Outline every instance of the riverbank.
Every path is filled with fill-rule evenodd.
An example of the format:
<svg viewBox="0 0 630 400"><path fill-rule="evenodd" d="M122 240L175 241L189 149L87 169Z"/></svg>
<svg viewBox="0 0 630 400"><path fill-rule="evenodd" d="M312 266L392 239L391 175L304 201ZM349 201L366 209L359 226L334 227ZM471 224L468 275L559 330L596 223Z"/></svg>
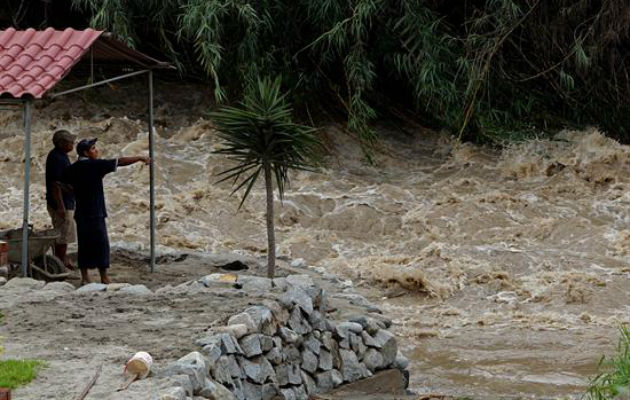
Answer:
<svg viewBox="0 0 630 400"><path fill-rule="evenodd" d="M142 256L125 252L116 254L111 276L128 281L105 287L94 284L76 290L70 282L47 283L30 280L11 280L0 288L0 309L5 316L0 332L5 339L5 357L43 360L47 365L30 384L14 391L14 398L33 400L44 398L68 399L75 396L102 365L102 372L87 399L111 399L148 400L160 399L166 389L158 371L146 380L136 382L124 393L115 392L124 379L123 368L125 361L137 351L148 351L154 358L154 371L172 369L172 363L193 351L202 351L195 343L225 325L230 317L253 305L268 301L277 304L280 289L264 290L265 278L251 278L265 273L258 260L226 254L218 256L181 254L162 259L155 273L148 272ZM326 305L320 304L328 319L342 321L350 316L364 315L378 311L377 307L351 304L348 300L339 298L338 294L348 295L350 291L333 276L324 277L306 268L300 268L280 265L279 276L300 272L300 282L305 280L325 289ZM240 278L240 285L233 285L228 282L214 282L199 280L204 276L219 276L228 273ZM357 369L342 370L353 378L372 376L366 369L356 364ZM401 374L398 385L388 385L398 390L387 395L406 396ZM234 267L236 261L243 270L236 272L225 269ZM289 324L299 323L290 319ZM372 380L379 379L378 373Z"/></svg>

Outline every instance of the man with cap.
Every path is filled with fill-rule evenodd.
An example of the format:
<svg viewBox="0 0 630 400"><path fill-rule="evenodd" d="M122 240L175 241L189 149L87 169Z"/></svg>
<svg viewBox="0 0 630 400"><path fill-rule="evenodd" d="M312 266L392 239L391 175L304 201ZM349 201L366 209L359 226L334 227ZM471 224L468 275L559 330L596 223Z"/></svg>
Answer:
<svg viewBox="0 0 630 400"><path fill-rule="evenodd" d="M82 285L90 282L88 269L98 268L102 283L109 284L108 269L110 265L110 248L105 219L107 215L103 187L103 177L107 174L115 171L118 167L130 165L140 162L147 164L151 163L151 158L142 156L128 157L123 157L116 159L99 159L99 152L96 146L97 138L92 139L84 139L78 142L76 148L79 159L66 170L64 181L72 185L76 201L76 210L74 216L77 225L78 241L78 265L81 271Z"/></svg>
<svg viewBox="0 0 630 400"><path fill-rule="evenodd" d="M54 148L47 154L45 174L47 210L52 220L53 228L60 234L56 242L54 252L57 257L62 261L67 268L74 269L67 255L67 245L76 241L76 231L74 219L75 200L72 191L60 183L65 170L71 165L68 155L72 150L77 136L65 129L60 129L53 133L53 140Z"/></svg>

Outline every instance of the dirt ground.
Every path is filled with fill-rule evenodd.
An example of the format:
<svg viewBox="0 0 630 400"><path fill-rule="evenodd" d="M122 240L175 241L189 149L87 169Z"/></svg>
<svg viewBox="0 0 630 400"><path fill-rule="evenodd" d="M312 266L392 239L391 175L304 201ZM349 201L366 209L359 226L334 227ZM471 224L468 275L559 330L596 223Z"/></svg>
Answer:
<svg viewBox="0 0 630 400"><path fill-rule="evenodd" d="M159 391L159 379L153 378L135 382L125 392L115 392L123 380L123 365L136 351L147 351L154 357L154 370L164 366L169 362L195 350L194 340L210 327L225 324L230 315L271 295L260 293L253 295L244 291L230 288L214 290L188 287L185 283L215 272L227 272L226 265L240 267L247 265L249 269L234 272L252 275L264 275L264 261L231 254L204 256L180 254L159 258L154 274L150 272L145 257L125 251L114 252L111 273L112 281L145 285L155 292L150 295L133 295L114 292L82 293L74 292L69 285L55 284L36 289L21 287L0 287L0 308L5 318L0 328L0 334L4 339L5 353L2 357L44 360L47 364L32 383L13 392L14 399L74 399L101 366L102 372L86 399L156 399ZM342 317L345 313L360 312L360 307L353 306L343 300L331 299L333 311L328 317L335 319ZM308 271L291 268L281 260L277 276ZM336 290L334 283L322 281L317 274L311 273L315 280L332 291ZM78 271L67 282L77 285L79 281ZM166 286L176 287L180 288L163 292Z"/></svg>
<svg viewBox="0 0 630 400"><path fill-rule="evenodd" d="M14 392L15 399L70 399L77 395L94 374L99 365L103 365L103 371L87 399L145 399L157 394L157 387L146 382L135 382L124 395L114 392L122 380L123 365L127 359L137 351L148 351L159 365L195 350L193 342L210 326L224 322L231 313L246 306L250 301L244 293L212 293L206 292L176 296L172 294L157 294L146 296L137 296L112 293L70 293L42 290L0 290L0 297L5 318L0 332L4 339L5 357L38 359L46 361L48 365L31 384ZM141 257L134 259L128 254L115 254L111 270L113 282L142 283L153 290L168 284L173 286L221 270L211 263L180 257L181 261L165 264L163 259L152 275ZM67 281L78 285L78 272Z"/></svg>

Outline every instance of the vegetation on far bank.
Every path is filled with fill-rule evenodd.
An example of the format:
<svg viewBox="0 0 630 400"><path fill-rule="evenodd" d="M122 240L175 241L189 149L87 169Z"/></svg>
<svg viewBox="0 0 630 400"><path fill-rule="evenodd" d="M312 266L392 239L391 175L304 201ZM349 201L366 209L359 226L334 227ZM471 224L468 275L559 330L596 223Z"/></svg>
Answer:
<svg viewBox="0 0 630 400"><path fill-rule="evenodd" d="M582 0L472 0L456 4L433 0L295 0L65 0L58 2L8 0L0 13L0 28L11 26L19 28L53 26L83 28L89 26L112 31L118 38L144 51L173 62L186 76L206 76L218 101L239 99L244 88L261 76L283 75L285 88L294 94L292 101L307 117L317 114L324 118L345 116L348 128L359 135L367 149L378 138L371 124L380 117L410 118L427 126L446 129L463 138L495 142L519 139L538 132L593 124L626 143L630 138L630 2Z"/></svg>

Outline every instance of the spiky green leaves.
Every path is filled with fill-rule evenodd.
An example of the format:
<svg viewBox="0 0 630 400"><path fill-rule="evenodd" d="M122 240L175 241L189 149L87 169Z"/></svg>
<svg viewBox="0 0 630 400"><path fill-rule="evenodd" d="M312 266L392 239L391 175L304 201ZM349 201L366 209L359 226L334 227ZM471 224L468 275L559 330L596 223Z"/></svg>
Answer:
<svg viewBox="0 0 630 400"><path fill-rule="evenodd" d="M280 88L280 78L274 80L268 79L259 80L255 86L249 90L237 107L225 107L210 115L217 128L224 146L215 152L223 154L236 161L237 165L220 173L221 178L220 182L233 179L235 186L234 192L245 189L239 208L243 203L266 165L270 166L273 172L279 196L283 198L285 188L289 182L288 171L292 169L299 170L313 170L316 164L315 154L321 145L315 134L314 128L298 124L292 122L290 106Z"/></svg>

